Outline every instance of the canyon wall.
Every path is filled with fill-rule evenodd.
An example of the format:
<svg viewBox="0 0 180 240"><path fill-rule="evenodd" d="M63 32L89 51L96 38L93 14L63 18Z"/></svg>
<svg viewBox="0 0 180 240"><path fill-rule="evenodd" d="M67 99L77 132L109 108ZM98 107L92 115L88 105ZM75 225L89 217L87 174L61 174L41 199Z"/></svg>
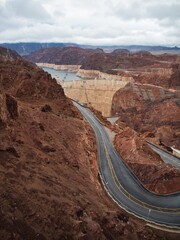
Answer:
<svg viewBox="0 0 180 240"><path fill-rule="evenodd" d="M180 172L176 169L168 164L164 163L150 148L147 143L146 140L160 146L166 150L170 150L173 145L178 150L180 146L179 118L180 114L180 92L175 90L169 90L161 87L148 84L133 84L129 83L123 88L118 90L114 95L112 102L112 116L118 116L118 120L116 122L116 129L120 128L115 138L114 143L116 149L135 175L146 188L157 193L165 194L179 191L180 181Z"/></svg>
<svg viewBox="0 0 180 240"><path fill-rule="evenodd" d="M81 65L59 65L47 63L36 63L36 65L42 68L44 67L51 68L55 70L61 70L61 71L65 70L69 72L76 72L80 69Z"/></svg>
<svg viewBox="0 0 180 240"><path fill-rule="evenodd" d="M130 225L134 229L142 229L137 233L133 229L133 239L140 239L141 232L145 230L144 223L135 221L114 204L101 187L98 178L98 167L95 137L90 127L85 121L69 99L65 97L63 90L50 75L34 65L20 59L16 61L16 55L7 51L5 56L0 48L0 204L0 239L6 240L11 239L17 240L32 239L40 240L77 239L99 239L106 240L110 238L114 240L119 236L126 240L132 235L132 229L128 230Z"/></svg>
<svg viewBox="0 0 180 240"><path fill-rule="evenodd" d="M79 71L77 73L78 76L82 78L91 78L111 80L123 81L134 82L134 80L132 76L125 76L109 74L96 70L91 70L79 69Z"/></svg>
<svg viewBox="0 0 180 240"><path fill-rule="evenodd" d="M180 191L180 170L176 169L170 165L165 163L160 159L159 155L154 152L148 145L144 136L140 134L129 127L125 127L119 131L115 138L114 143L116 149L124 160L131 170L141 182L144 186L146 188L150 190L159 194L166 194ZM119 126L124 126L119 121Z"/></svg>
<svg viewBox="0 0 180 240"><path fill-rule="evenodd" d="M114 94L112 102L112 116L119 116L119 120L124 122L130 127L139 132L148 134L151 133L152 139L157 145L162 144L169 147L173 146L180 150L179 137L179 122L180 110L179 106L180 100L180 92L173 90L168 90L161 87L151 85L147 84L127 84L124 88L119 90Z"/></svg>

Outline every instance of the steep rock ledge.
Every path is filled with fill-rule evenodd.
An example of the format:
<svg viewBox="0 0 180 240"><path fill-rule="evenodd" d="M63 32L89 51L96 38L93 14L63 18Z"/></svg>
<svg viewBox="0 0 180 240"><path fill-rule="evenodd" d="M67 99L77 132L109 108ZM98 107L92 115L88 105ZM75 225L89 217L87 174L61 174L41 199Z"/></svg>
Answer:
<svg viewBox="0 0 180 240"><path fill-rule="evenodd" d="M179 117L180 113L179 102L179 91L165 89L157 86L145 84L127 84L126 86L115 93L112 103L112 115L118 117L116 124L116 131L118 131L115 140L115 145L117 150L134 173L140 180L146 188L155 192L164 194L173 192L180 191L180 171L161 161L157 154L154 153L147 144L146 141L147 140L163 147L167 150L171 149L170 147L174 146L178 149L180 149L179 132Z"/></svg>
<svg viewBox="0 0 180 240"><path fill-rule="evenodd" d="M156 193L165 194L176 192L180 191L180 171L169 165L164 163L160 158L158 154L157 154L150 148L146 142L146 139L135 131L128 127L119 132L116 136L114 141L115 147L126 163L135 175L147 189Z"/></svg>
<svg viewBox="0 0 180 240"><path fill-rule="evenodd" d="M150 136L151 135L156 144L163 143L170 147L174 145L178 150L180 148L179 141L179 117L180 113L179 102L180 97L179 92L174 90L172 91L159 87L153 85L141 84L128 84L123 88L117 91L113 97L111 113L112 111L112 115L119 116L119 121L125 122L128 126L141 133L145 133ZM163 132L163 129L170 129ZM172 134L168 134L171 130Z"/></svg>

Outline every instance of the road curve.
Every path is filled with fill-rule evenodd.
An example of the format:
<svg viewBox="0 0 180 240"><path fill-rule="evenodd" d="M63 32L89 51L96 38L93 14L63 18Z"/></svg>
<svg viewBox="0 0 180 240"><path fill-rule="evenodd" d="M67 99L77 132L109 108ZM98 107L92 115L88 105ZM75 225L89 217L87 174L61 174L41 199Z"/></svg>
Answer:
<svg viewBox="0 0 180 240"><path fill-rule="evenodd" d="M155 194L145 189L125 164L122 159L117 153L111 144L108 136L104 128L94 116L89 109L85 108L77 103L73 101L74 105L78 108L89 123L92 127L96 135L98 147L99 161L99 172L103 183L108 193L111 197L119 206L123 208L127 211L147 221L159 224L176 228L180 229L180 193L178 193L167 195L161 195Z"/></svg>

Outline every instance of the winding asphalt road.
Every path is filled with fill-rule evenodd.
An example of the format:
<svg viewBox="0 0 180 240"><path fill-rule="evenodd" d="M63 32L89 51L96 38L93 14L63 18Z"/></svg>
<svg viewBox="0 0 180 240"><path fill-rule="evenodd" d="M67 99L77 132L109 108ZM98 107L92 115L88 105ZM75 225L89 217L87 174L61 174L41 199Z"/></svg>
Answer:
<svg viewBox="0 0 180 240"><path fill-rule="evenodd" d="M162 225L174 227L179 229L180 225L180 193L173 194L167 195L160 195L150 192L144 188L138 180L132 173L125 164L122 159L117 153L111 144L108 136L104 128L94 116L89 109L85 108L77 103L73 102L76 107L80 110L83 115L90 124L94 130L97 139L99 159L99 173L106 190L110 196L119 206L123 208L127 211L147 221Z"/></svg>

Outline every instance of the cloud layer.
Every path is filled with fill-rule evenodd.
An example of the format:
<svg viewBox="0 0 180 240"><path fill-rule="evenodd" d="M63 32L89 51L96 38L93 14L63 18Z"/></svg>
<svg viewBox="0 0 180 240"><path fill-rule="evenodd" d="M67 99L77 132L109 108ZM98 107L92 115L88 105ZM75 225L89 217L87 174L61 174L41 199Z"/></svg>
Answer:
<svg viewBox="0 0 180 240"><path fill-rule="evenodd" d="M38 0L0 0L0 42L36 41L43 42L74 42L83 44L106 45L122 45L133 44L156 45L180 45L180 1L178 0L128 0L100 0L96 1L88 0Z"/></svg>

